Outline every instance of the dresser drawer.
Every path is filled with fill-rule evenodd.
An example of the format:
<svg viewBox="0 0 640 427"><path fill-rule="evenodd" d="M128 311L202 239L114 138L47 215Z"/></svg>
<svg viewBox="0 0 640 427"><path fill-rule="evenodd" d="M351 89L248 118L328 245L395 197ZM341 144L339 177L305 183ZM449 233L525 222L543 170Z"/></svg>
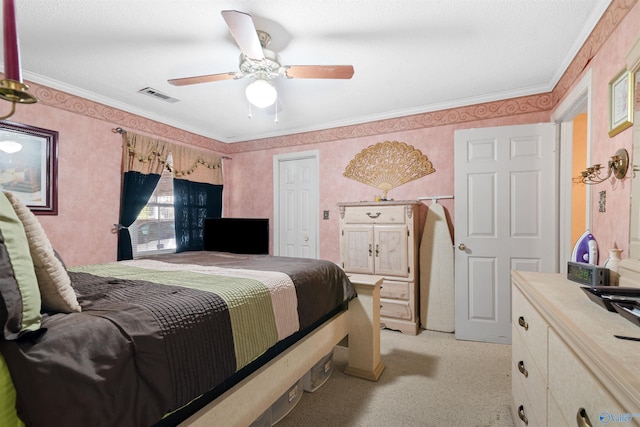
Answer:
<svg viewBox="0 0 640 427"><path fill-rule="evenodd" d="M512 414L514 426L519 427L543 426L546 420L541 419L542 414L538 413L535 408L526 392L524 383L516 367L512 364L511 374L512 376L512 391L513 403Z"/></svg>
<svg viewBox="0 0 640 427"><path fill-rule="evenodd" d="M617 425L623 416L638 413L638 408L623 408L615 401L613 397L604 390L601 384L563 341L558 336L553 330L549 332L549 372L548 379L549 393L557 403L562 414L567 421L576 420L579 410L583 408L594 426L605 419ZM640 417L629 417L629 420L623 423L627 425L640 425Z"/></svg>
<svg viewBox="0 0 640 427"><path fill-rule="evenodd" d="M538 313L531 305L517 287L512 286L512 322L513 328L520 336L524 344L529 350L534 361L543 377L547 376L547 343L548 325Z"/></svg>
<svg viewBox="0 0 640 427"><path fill-rule="evenodd" d="M566 420L553 396L549 392L547 402L548 412L547 419L547 425L555 427L570 427L571 425L576 426L576 420L572 418L572 425Z"/></svg>
<svg viewBox="0 0 640 427"><path fill-rule="evenodd" d="M512 325L512 375L520 379L528 398L530 413L532 410L541 421L546 420L547 408L547 389L546 378L541 373L531 354L525 344L520 334L515 330L516 326Z"/></svg>
<svg viewBox="0 0 640 427"><path fill-rule="evenodd" d="M404 300L409 300L413 286L413 282L408 282L394 281L384 280L381 286L380 295L382 298L386 298Z"/></svg>
<svg viewBox="0 0 640 427"><path fill-rule="evenodd" d="M380 304L381 305L380 312L381 317L387 317L405 320L414 320L414 315L410 305L409 301L381 299Z"/></svg>
<svg viewBox="0 0 640 427"><path fill-rule="evenodd" d="M405 224L405 206L356 206L354 207L346 207L344 218L344 223L349 224Z"/></svg>

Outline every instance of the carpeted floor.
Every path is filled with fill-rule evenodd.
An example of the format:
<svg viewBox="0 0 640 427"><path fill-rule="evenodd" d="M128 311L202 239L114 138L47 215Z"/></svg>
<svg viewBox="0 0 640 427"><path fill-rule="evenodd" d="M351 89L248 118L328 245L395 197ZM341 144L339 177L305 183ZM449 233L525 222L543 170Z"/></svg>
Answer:
<svg viewBox="0 0 640 427"><path fill-rule="evenodd" d="M347 363L348 349L339 347L334 351L334 372L327 382L319 389L312 393L305 392L298 404L277 426L281 427L350 426L382 427L411 426L512 427L513 423L509 410L511 389L510 367L511 345L456 341L453 334L422 330L418 336L409 336L395 331L381 330L381 354L386 368L378 382L372 382L348 376L343 373Z"/></svg>

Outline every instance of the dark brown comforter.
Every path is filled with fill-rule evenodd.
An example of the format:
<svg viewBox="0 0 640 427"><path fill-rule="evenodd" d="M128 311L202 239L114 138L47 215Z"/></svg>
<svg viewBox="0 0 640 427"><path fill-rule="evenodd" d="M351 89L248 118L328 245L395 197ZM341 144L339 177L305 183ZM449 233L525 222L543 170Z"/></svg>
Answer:
<svg viewBox="0 0 640 427"><path fill-rule="evenodd" d="M274 346L291 327L289 321L278 320L280 308L276 307L275 291L254 278L242 278L244 270L266 270L283 272L293 281L300 331L305 329L355 296L351 283L335 264L323 261L262 256L188 252L167 257L154 257L153 261L163 260L166 270L159 273L123 263L111 263L104 268L82 268L69 273L82 307L82 313L44 315L43 331L15 342L0 341L0 351L6 360L17 391L19 414L28 426L149 426L161 419L164 414L177 409L216 386ZM233 277L226 277L223 270L207 274L195 271L194 265L224 267ZM131 277L146 277L153 274L161 283ZM197 285L195 290L189 283L180 283L188 277Z"/></svg>

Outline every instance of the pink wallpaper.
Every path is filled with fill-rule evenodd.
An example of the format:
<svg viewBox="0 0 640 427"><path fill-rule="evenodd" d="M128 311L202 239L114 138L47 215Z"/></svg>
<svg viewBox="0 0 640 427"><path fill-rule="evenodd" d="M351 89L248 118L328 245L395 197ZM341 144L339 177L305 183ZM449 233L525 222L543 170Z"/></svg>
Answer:
<svg viewBox="0 0 640 427"><path fill-rule="evenodd" d="M617 148L631 146L631 131L625 131L613 138L607 136L607 86L609 81L624 65L624 54L638 30L640 7L635 0L614 0L601 21L551 93L500 101L320 131L232 144L225 144L33 83L30 90L40 100L36 105L18 106L12 121L59 131L59 216L39 217L53 244L69 265L109 262L116 259L116 238L110 229L118 220L120 184L121 137L111 130L118 126L134 131L227 154L233 159L225 161L224 215L228 216L273 217L273 155L315 149L320 152L320 210L330 210L330 220L320 222L320 256L333 261L338 261L338 212L335 204L341 201L371 200L376 192L373 188L343 177L344 168L356 153L370 145L387 140L405 142L421 150L432 162L437 172L390 191L389 197L399 200L431 195L453 194L453 136L456 129L532 123L549 121L552 110L586 69L592 69L594 77L594 158L604 163ZM607 190L607 212L595 215L593 231L605 249L615 243L625 250L629 219L629 184L621 181L616 187L606 184L594 187L593 192ZM453 218L455 202L443 199L442 203Z"/></svg>
<svg viewBox="0 0 640 427"><path fill-rule="evenodd" d="M379 135L305 145L301 147L276 148L234 154L225 176L225 185L229 186L231 195L225 208L226 215L241 217L268 216L273 221L273 155L315 149L319 150L320 168L320 211L330 210L330 219L320 221L320 257L336 262L339 262L339 223L338 202L372 200L379 190L343 176L344 169L355 155L368 146L387 140L402 141L422 151L433 164L436 172L391 190L387 196L396 200L414 200L420 196L452 195L454 191L453 146L454 130L464 128L481 127L546 122L550 120L549 111L466 123L465 126L451 125L408 130ZM447 208L452 219L454 214L454 200L441 200L441 204Z"/></svg>
<svg viewBox="0 0 640 427"><path fill-rule="evenodd" d="M591 162L605 164L618 148L626 148L632 155L632 129L630 128L612 137L608 136L609 126L608 119L609 97L608 88L609 82L621 71L626 68L625 56L631 44L640 31L640 5L637 4L617 27L614 35L604 42L601 48L591 61L590 68L593 74L592 127L592 145ZM600 250L600 264L604 263L610 248L617 247L624 250L622 257L628 256L628 246L631 179L617 180L591 186L593 219L591 231L598 242ZM599 212L600 192L606 192L606 212Z"/></svg>

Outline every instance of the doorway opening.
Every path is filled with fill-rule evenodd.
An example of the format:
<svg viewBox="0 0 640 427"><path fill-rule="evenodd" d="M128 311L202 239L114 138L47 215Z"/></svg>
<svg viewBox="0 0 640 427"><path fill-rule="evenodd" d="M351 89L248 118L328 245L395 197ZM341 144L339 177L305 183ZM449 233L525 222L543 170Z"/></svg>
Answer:
<svg viewBox="0 0 640 427"><path fill-rule="evenodd" d="M559 233L558 252L559 272L566 273L567 264L570 260L573 246L583 232L591 228L592 213L591 208L591 193L586 185L580 181L579 174L590 162L591 108L592 74L590 69L573 90L558 107L552 115L552 120L558 124L558 134L560 152L558 201L559 211Z"/></svg>

